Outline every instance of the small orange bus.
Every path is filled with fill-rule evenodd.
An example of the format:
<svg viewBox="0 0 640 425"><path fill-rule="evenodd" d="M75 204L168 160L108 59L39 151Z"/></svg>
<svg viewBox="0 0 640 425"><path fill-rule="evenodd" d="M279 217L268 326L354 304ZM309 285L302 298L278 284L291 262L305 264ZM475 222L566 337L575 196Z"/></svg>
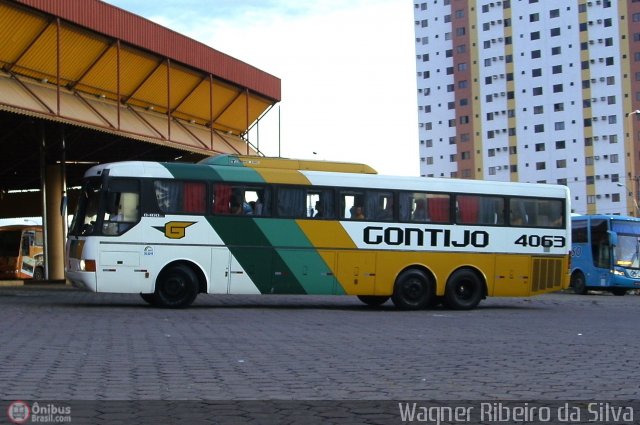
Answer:
<svg viewBox="0 0 640 425"><path fill-rule="evenodd" d="M0 227L0 280L25 279L29 279L40 280L44 279L43 232L42 226L32 225L12 225Z"/></svg>

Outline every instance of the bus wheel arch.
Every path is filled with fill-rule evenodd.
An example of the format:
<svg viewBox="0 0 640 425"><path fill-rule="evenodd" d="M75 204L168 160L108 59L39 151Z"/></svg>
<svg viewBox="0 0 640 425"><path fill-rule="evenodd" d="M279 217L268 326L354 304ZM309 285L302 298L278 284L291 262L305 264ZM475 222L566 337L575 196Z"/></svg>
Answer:
<svg viewBox="0 0 640 425"><path fill-rule="evenodd" d="M191 262L185 261L175 261L166 265L158 274L155 284L154 298L158 306L169 308L183 308L189 306L195 299L199 292L203 292L202 289L204 287L206 292L206 280L204 280L204 274L201 269Z"/></svg>
<svg viewBox="0 0 640 425"><path fill-rule="evenodd" d="M581 295L586 295L588 291L586 284L586 280L585 276L583 272L579 270L576 270L572 272L570 280L570 285L573 289L574 293Z"/></svg>
<svg viewBox="0 0 640 425"><path fill-rule="evenodd" d="M469 310L475 308L479 303L488 294L486 280L484 276L478 269L471 267L461 267L452 272L447 280L443 302L446 307L456 310Z"/></svg>
<svg viewBox="0 0 640 425"><path fill-rule="evenodd" d="M401 271L396 278L392 296L392 301L397 308L404 310L416 310L426 308L437 304L436 289L436 282L433 274L427 268L416 266L410 266Z"/></svg>

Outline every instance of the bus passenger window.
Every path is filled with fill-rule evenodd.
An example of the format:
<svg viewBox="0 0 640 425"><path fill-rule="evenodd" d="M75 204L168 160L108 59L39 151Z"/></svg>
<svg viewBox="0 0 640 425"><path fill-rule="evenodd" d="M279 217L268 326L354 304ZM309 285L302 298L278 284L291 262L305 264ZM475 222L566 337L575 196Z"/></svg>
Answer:
<svg viewBox="0 0 640 425"><path fill-rule="evenodd" d="M385 221L392 221L394 217L393 193L385 191L375 191L371 190L366 192L366 202L364 210L367 211L367 216L374 220Z"/></svg>
<svg viewBox="0 0 640 425"><path fill-rule="evenodd" d="M360 220L364 220L367 212L363 206L363 202L365 198L363 191L355 191L349 190L340 192L340 219Z"/></svg>
<svg viewBox="0 0 640 425"><path fill-rule="evenodd" d="M463 224L479 224L478 216L479 206L479 196L469 195L459 195L456 197L457 213L457 222Z"/></svg>

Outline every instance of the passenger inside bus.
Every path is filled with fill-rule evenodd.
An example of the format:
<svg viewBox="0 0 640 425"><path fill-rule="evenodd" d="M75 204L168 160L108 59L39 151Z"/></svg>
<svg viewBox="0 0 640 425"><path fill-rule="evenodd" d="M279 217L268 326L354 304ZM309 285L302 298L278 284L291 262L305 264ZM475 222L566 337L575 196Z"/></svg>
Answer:
<svg viewBox="0 0 640 425"><path fill-rule="evenodd" d="M426 221L426 209L425 205L426 203L425 199L416 199L415 202L415 208L412 214L412 219L413 221L424 222Z"/></svg>
<svg viewBox="0 0 640 425"><path fill-rule="evenodd" d="M351 212L351 219L360 220L366 219L365 218L365 214L364 216L363 208L357 205L352 207Z"/></svg>

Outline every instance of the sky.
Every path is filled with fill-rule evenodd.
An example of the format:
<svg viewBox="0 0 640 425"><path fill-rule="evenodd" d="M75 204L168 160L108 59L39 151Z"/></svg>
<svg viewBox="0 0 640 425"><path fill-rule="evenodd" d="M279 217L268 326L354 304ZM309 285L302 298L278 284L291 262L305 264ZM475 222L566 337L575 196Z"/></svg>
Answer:
<svg viewBox="0 0 640 425"><path fill-rule="evenodd" d="M259 128L259 148L267 155L293 158L365 162L383 174L419 176L417 109L413 1L399 0L106 0L111 4L155 22L207 45L281 79L281 101L261 120ZM257 144L256 133L251 132L250 142Z"/></svg>

